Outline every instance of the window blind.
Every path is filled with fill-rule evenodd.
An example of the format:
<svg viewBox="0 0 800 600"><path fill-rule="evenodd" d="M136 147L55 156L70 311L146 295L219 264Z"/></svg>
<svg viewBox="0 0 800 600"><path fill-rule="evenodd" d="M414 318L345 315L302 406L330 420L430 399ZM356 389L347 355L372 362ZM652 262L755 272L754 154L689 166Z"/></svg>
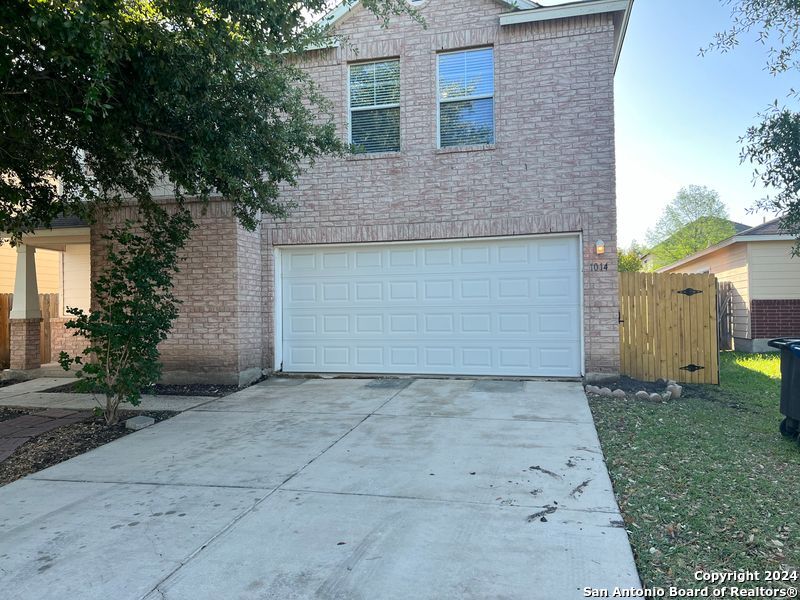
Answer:
<svg viewBox="0 0 800 600"><path fill-rule="evenodd" d="M384 61L354 65L350 66L350 138L356 152L368 153L400 151L400 101L399 60Z"/></svg>
<svg viewBox="0 0 800 600"><path fill-rule="evenodd" d="M446 147L494 143L494 78L493 51L490 47L480 49L440 54L438 58L439 132L439 146Z"/></svg>

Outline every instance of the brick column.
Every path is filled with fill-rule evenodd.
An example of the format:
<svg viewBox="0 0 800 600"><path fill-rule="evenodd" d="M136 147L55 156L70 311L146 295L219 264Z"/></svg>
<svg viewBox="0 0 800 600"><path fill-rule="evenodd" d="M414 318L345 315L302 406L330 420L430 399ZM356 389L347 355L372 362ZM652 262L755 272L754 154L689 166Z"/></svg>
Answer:
<svg viewBox="0 0 800 600"><path fill-rule="evenodd" d="M40 344L40 325L42 318L39 302L35 260L35 249L26 244L19 244L17 248L17 260L14 292L10 314L10 365L11 369L23 370L39 368L41 364Z"/></svg>
<svg viewBox="0 0 800 600"><path fill-rule="evenodd" d="M41 318L30 318L28 319L12 319L10 323L11 335L10 368L14 370L22 370L35 369L41 367L40 328Z"/></svg>

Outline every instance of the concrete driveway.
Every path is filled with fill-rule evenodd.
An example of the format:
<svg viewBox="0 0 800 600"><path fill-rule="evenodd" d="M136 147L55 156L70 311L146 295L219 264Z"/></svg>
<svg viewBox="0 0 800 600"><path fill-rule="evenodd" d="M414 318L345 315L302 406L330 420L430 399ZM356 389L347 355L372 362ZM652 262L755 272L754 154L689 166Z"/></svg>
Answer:
<svg viewBox="0 0 800 600"><path fill-rule="evenodd" d="M275 379L183 413L169 420L0 489L0 586L4 598L13 599L288 599L302 598L385 599L501 598L562 600L584 597L583 587L638 587L639 581L583 391L578 383L449 380Z"/></svg>

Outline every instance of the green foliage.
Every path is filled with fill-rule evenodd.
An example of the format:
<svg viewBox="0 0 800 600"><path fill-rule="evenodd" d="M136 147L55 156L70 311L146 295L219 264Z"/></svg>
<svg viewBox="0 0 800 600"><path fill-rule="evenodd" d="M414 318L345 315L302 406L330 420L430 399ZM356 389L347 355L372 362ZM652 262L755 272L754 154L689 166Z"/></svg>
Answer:
<svg viewBox="0 0 800 600"><path fill-rule="evenodd" d="M797 90L790 90L787 99L788 105L783 106L776 100L770 108L759 115L761 122L747 130L741 141L743 145L742 160L751 162L755 166L754 181L774 190L775 194L756 202L755 209L773 212L782 218L782 228L798 240L794 250L796 256L800 251L800 122L800 112L796 109L799 96ZM800 0L728 0L732 13L732 25L728 30L718 33L707 49L728 52L734 50L745 35L752 34L768 49L767 70L773 75L800 70Z"/></svg>
<svg viewBox="0 0 800 600"><path fill-rule="evenodd" d="M107 400L102 408L107 424L117 423L119 404L124 403L139 404L141 390L157 382L161 374L158 346L166 337L178 315L179 300L173 295L173 276L178 270L179 252L186 242L193 226L190 215L184 209L168 216L163 210L154 208L145 212L138 222L126 221L124 226L113 228L104 238L106 245L106 265L93 285L93 297L97 309L87 313L77 307L66 310L75 318L66 324L90 342L81 355L73 357L61 351L59 362L66 371L74 364L79 364L79 385L83 390L103 394Z"/></svg>
<svg viewBox="0 0 800 600"><path fill-rule="evenodd" d="M634 240L629 248L620 250L618 256L618 271L623 272L638 272L644 270L644 266L643 257L647 252L640 246Z"/></svg>
<svg viewBox="0 0 800 600"><path fill-rule="evenodd" d="M283 215L287 209L278 198L279 185L293 183L302 170L323 154L342 151L345 145L335 131L328 104L292 56L309 45L324 43L328 33L324 23L308 25L309 16L326 10L328 1L224 0L6 0L0 4L0 135L3 147L14 151L0 153L0 230L17 238L63 213L90 217L97 209L129 196L147 204L152 187L163 175L174 185L176 197L190 196L207 200L213 193L233 202L235 213L245 227L254 228L261 214ZM414 12L404 0L364 0L364 4L384 21L391 15Z"/></svg>
<svg viewBox="0 0 800 600"><path fill-rule="evenodd" d="M777 190L775 194L757 202L757 207L781 215L781 228L799 239L792 252L796 255L800 254L800 113L794 112L784 109L778 109L777 104L772 111L764 116L764 121L759 125L749 128L745 138L747 140L741 157L757 165L757 177L767 186Z"/></svg>
<svg viewBox="0 0 800 600"><path fill-rule="evenodd" d="M728 213L717 192L704 186L691 185L681 189L665 210L653 229L647 232L647 238L650 245L654 269L664 266L704 249L735 234L735 228L727 218Z"/></svg>

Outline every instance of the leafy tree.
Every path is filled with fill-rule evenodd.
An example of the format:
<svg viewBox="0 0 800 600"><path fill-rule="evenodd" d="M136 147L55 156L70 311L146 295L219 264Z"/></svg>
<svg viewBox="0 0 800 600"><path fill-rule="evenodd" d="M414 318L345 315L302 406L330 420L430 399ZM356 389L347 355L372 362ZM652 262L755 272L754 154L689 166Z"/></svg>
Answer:
<svg viewBox="0 0 800 600"><path fill-rule="evenodd" d="M732 223L727 219L728 211L717 192L704 186L691 185L681 189L665 210L653 229L647 232L647 239L652 250L654 269L669 264L708 247L736 233Z"/></svg>
<svg viewBox="0 0 800 600"><path fill-rule="evenodd" d="M791 89L784 106L776 100L773 105L759 115L760 123L749 128L743 136L742 162L751 162L755 166L754 180L777 191L756 203L756 209L770 211L782 217L781 226L786 232L795 236L798 241L794 249L796 255L800 253L800 113L797 109L799 94ZM727 0L732 12L732 23L729 29L717 34L707 49L729 52L735 49L743 37L755 33L759 42L768 48L767 69L773 75L800 70L800 0Z"/></svg>
<svg viewBox="0 0 800 600"><path fill-rule="evenodd" d="M324 100L307 75L293 62L293 54L311 45L326 43L325 22L308 25L309 15L325 11L329 1L220 0L5 0L0 8L0 144L0 229L14 238L48 224L60 213L91 217L96 210L130 197L142 204L150 203L150 190L163 177L172 182L178 202L187 196L208 200L213 194L227 198L244 227L254 228L262 213L280 215L287 210L278 197L279 185L294 182L300 171L321 155L344 150ZM412 11L404 0L363 0L379 18Z"/></svg>
<svg viewBox="0 0 800 600"><path fill-rule="evenodd" d="M618 257L618 270L621 272L638 272L644 269L643 257L646 253L645 249L643 248L634 240L631 244L629 248L620 250Z"/></svg>
<svg viewBox="0 0 800 600"><path fill-rule="evenodd" d="M158 346L166 337L178 315L179 302L173 294L173 276L178 270L179 251L183 248L193 226L189 212L183 209L169 216L161 209L146 210L138 222L127 221L123 226L112 228L104 238L106 245L105 269L93 284L93 299L98 308L87 313L77 307L66 310L76 318L66 324L88 340L88 346L79 356L73 357L61 351L59 362L66 371L74 364L80 365L78 386L82 391L101 393L106 397L101 409L109 426L117 423L119 404L126 402L139 405L141 390L157 382L161 374Z"/></svg>

